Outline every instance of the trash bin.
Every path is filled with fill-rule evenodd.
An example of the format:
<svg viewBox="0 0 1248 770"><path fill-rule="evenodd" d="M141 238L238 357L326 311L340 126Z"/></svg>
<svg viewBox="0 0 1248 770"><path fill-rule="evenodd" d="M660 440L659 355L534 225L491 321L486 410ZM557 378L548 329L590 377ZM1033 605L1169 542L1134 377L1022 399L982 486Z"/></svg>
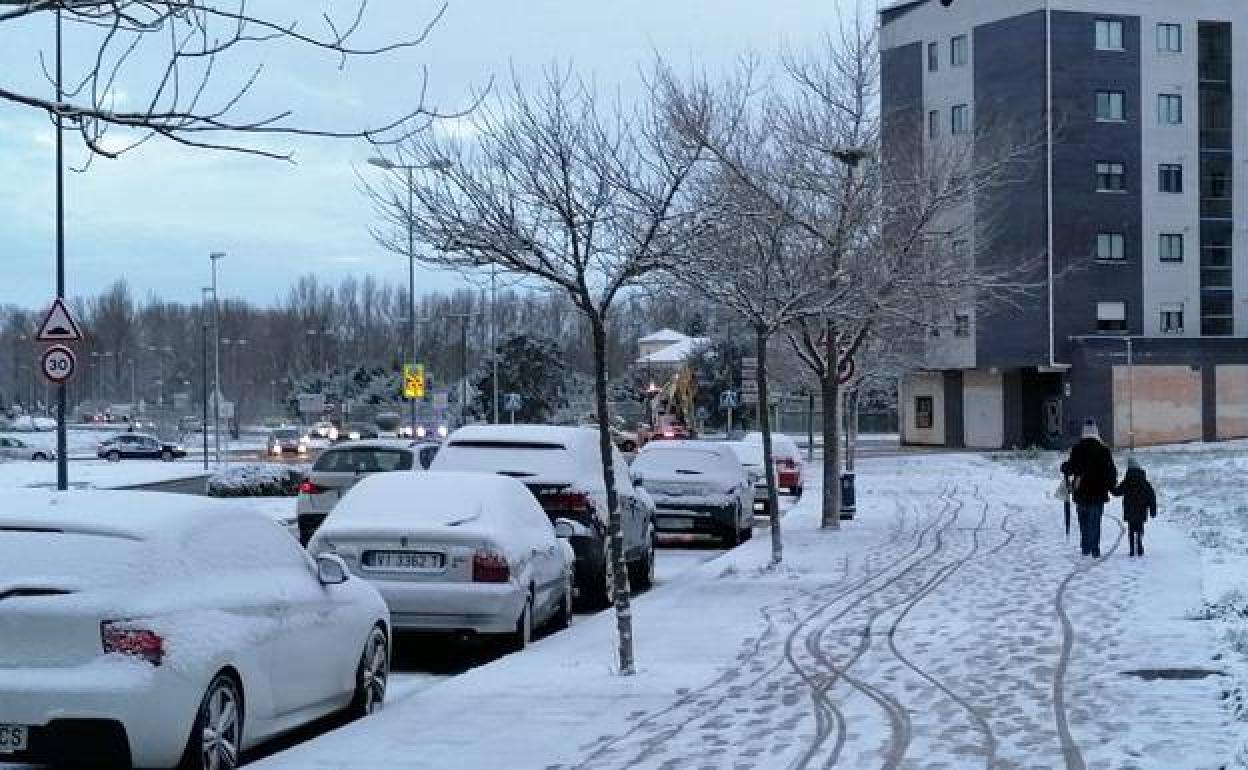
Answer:
<svg viewBox="0 0 1248 770"><path fill-rule="evenodd" d="M852 472L843 472L840 477L841 493L840 518L845 519L852 519L856 511L855 488L855 474Z"/></svg>

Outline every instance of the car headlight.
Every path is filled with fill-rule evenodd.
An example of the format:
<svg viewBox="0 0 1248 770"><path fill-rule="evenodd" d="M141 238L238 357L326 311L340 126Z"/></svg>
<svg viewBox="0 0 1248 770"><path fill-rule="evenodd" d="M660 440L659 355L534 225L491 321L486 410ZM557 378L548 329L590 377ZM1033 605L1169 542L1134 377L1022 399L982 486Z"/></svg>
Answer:
<svg viewBox="0 0 1248 770"><path fill-rule="evenodd" d="M331 427L326 434L328 438L332 441L338 439L339 433L337 429Z"/></svg>
<svg viewBox="0 0 1248 770"><path fill-rule="evenodd" d="M445 438L447 437L449 432L447 426L441 424L438 428L438 433L440 437Z"/></svg>
<svg viewBox="0 0 1248 770"><path fill-rule="evenodd" d="M354 441L358 441L360 438L360 433L352 431L348 436L350 440Z"/></svg>

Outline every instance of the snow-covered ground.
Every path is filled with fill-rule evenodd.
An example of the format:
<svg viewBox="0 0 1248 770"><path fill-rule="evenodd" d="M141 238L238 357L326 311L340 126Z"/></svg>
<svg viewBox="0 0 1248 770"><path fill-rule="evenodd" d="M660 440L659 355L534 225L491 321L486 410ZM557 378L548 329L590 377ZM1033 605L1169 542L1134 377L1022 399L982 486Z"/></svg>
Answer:
<svg viewBox="0 0 1248 770"><path fill-rule="evenodd" d="M69 464L69 475L71 488L118 488L204 476L202 465L189 460L165 463L158 460L124 460L114 464L103 460L75 461ZM0 463L0 488L13 487L54 487L56 483L56 464L49 462L37 462L16 461Z"/></svg>
<svg viewBox="0 0 1248 770"><path fill-rule="evenodd" d="M499 766L548 770L631 768L1158 768L1192 770L1227 766L1235 753L1239 731L1222 699L1229 687L1215 623L1193 619L1202 607L1202 562L1180 519L1166 517L1151 526L1146 560L1129 560L1122 551L1118 527L1107 521L1105 560L1082 559L1062 532L1060 506L1051 497L1054 479L971 454L871 459L859 466L859 515L838 533L818 530L816 486L786 519L786 560L780 568L769 568L767 534L638 598L634 606L639 674L626 678L614 674L614 619L610 612L587 618L529 649L428 687L421 685L376 718L348 726L260 762L259 768L482 768ZM1036 456L1033 471L1056 459Z"/></svg>

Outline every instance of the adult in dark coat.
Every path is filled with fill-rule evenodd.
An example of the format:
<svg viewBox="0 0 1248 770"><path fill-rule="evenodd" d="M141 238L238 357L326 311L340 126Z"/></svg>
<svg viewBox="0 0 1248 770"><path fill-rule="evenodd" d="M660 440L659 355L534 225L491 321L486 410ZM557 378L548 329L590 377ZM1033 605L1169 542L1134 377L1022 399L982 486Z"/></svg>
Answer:
<svg viewBox="0 0 1248 770"><path fill-rule="evenodd" d="M1143 556L1142 538L1145 522L1150 517L1155 517L1157 513L1157 502L1154 488L1148 480L1146 474L1136 459L1133 457L1128 460L1128 469L1122 481L1113 491L1114 496L1123 497L1123 514L1127 524L1130 547L1130 556Z"/></svg>
<svg viewBox="0 0 1248 770"><path fill-rule="evenodd" d="M1066 479L1076 506L1080 529L1081 553L1100 558L1101 521L1105 504L1109 502L1112 491L1117 487L1118 473L1109 449L1101 440L1096 422L1090 419L1084 423L1081 440L1072 447L1069 458L1061 466L1061 472Z"/></svg>

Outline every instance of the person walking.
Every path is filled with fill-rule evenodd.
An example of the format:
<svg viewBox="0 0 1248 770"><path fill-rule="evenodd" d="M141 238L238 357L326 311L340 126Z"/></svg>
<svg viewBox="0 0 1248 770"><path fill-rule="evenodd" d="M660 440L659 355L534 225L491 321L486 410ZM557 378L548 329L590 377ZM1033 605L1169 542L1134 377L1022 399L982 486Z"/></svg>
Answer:
<svg viewBox="0 0 1248 770"><path fill-rule="evenodd" d="M1114 496L1123 497L1123 515L1127 524L1130 549L1130 557L1143 556L1142 537L1145 523L1148 518L1157 516L1157 506L1155 490L1147 478L1146 473L1135 458L1131 457L1128 461L1128 468L1121 483L1113 491Z"/></svg>
<svg viewBox="0 0 1248 770"><path fill-rule="evenodd" d="M1069 457L1060 467L1075 504L1080 531L1081 553L1086 556L1100 557L1101 522L1105 504L1109 502L1111 493L1118 485L1118 472L1109 449L1102 441L1095 420L1089 419L1084 423L1080 440L1072 447Z"/></svg>

